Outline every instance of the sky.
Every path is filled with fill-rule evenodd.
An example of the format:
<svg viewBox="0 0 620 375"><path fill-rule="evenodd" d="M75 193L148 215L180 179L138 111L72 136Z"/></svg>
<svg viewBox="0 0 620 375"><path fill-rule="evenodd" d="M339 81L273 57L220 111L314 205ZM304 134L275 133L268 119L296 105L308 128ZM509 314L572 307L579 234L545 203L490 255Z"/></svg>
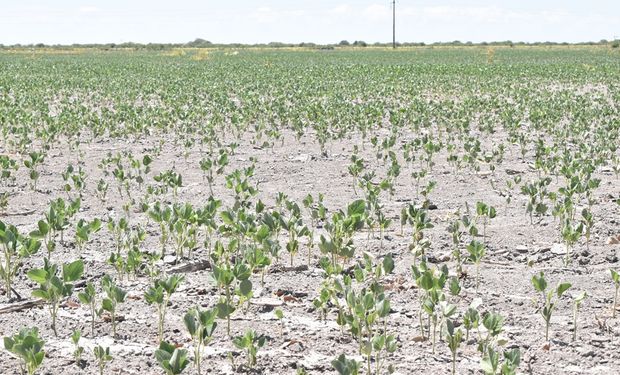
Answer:
<svg viewBox="0 0 620 375"><path fill-rule="evenodd" d="M298 43L303 42L336 43L342 40L361 40L371 43L392 41L391 0L238 0L234 1L194 0L89 0L0 0L0 45L43 43L47 44L149 42L158 43L181 43L200 38L216 43L264 43L273 42ZM620 37L620 0L507 0L501 1L479 0L396 0L397 41L404 42L470 41L474 42L507 40L531 42L541 41L568 42L595 41Z"/></svg>

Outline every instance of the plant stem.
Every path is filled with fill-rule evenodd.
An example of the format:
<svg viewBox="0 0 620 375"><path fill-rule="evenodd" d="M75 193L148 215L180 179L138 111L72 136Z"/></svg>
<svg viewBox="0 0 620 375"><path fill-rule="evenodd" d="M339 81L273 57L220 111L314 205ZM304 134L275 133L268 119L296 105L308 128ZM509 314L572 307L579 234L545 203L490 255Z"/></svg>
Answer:
<svg viewBox="0 0 620 375"><path fill-rule="evenodd" d="M456 371L456 352L455 350L452 354L452 375L455 375Z"/></svg>
<svg viewBox="0 0 620 375"><path fill-rule="evenodd" d="M618 292L620 288L620 284L617 284L615 288L615 292L613 310L612 315L614 318L616 317L617 303Z"/></svg>
<svg viewBox="0 0 620 375"><path fill-rule="evenodd" d="M573 332L572 341L576 341L577 329L577 316L578 308L576 303L574 306L573 327Z"/></svg>

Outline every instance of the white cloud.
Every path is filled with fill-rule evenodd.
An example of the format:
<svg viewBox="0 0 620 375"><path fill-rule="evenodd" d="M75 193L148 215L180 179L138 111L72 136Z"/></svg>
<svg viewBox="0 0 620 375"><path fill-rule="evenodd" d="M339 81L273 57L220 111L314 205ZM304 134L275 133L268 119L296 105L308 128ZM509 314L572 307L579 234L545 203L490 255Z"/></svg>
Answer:
<svg viewBox="0 0 620 375"><path fill-rule="evenodd" d="M260 23L271 23L275 21L278 17L278 13L269 7L260 7L253 13L251 17Z"/></svg>
<svg viewBox="0 0 620 375"><path fill-rule="evenodd" d="M283 21L297 18L301 18L307 15L307 11L295 9L289 10L280 10L274 9L270 7L260 7L253 11L247 16L252 20L262 24L270 24Z"/></svg>
<svg viewBox="0 0 620 375"><path fill-rule="evenodd" d="M82 13L96 13L101 11L101 9L97 7L93 6L82 6L79 8L79 12Z"/></svg>
<svg viewBox="0 0 620 375"><path fill-rule="evenodd" d="M378 4L372 4L364 9L362 13L364 17L373 20L379 20L388 19L391 15L391 10L389 6Z"/></svg>
<svg viewBox="0 0 620 375"><path fill-rule="evenodd" d="M343 4L329 10L329 14L338 15L348 14L352 12L353 11L352 7L348 4Z"/></svg>

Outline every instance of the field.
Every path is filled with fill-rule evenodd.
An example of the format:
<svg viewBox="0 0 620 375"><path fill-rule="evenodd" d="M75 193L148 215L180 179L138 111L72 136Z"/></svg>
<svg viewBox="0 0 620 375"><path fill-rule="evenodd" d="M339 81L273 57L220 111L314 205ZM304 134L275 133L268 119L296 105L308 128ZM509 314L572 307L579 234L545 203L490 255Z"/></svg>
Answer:
<svg viewBox="0 0 620 375"><path fill-rule="evenodd" d="M0 335L0 373L89 374L386 374L517 374L620 374L620 319L617 314L620 226L620 51L605 47L503 47L313 50L178 50L163 52L72 50L66 52L18 50L0 52Z"/></svg>

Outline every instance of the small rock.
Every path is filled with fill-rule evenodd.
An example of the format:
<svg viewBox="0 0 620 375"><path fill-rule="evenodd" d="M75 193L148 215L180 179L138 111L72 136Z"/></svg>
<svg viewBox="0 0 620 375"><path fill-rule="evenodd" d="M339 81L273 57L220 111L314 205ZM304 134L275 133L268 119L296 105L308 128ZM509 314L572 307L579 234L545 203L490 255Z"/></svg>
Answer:
<svg viewBox="0 0 620 375"><path fill-rule="evenodd" d="M516 246L515 250L520 253L527 253L528 251L528 250L527 246L521 245L517 245L519 246Z"/></svg>
<svg viewBox="0 0 620 375"><path fill-rule="evenodd" d="M515 175L522 174L525 172L521 171L507 168L505 171L507 175Z"/></svg>
<svg viewBox="0 0 620 375"><path fill-rule="evenodd" d="M558 244L556 243L552 245L550 249L551 253L558 255L562 255L566 254L567 250L566 251L566 246L562 244Z"/></svg>
<svg viewBox="0 0 620 375"><path fill-rule="evenodd" d="M616 236L612 236L607 239L606 243L607 245L611 245L620 244L620 235Z"/></svg>
<svg viewBox="0 0 620 375"><path fill-rule="evenodd" d="M280 299L265 297L263 298L253 299L249 302L253 305L268 306L274 307L283 305L283 301L280 300Z"/></svg>
<svg viewBox="0 0 620 375"><path fill-rule="evenodd" d="M614 263L618 262L618 258L615 252L616 251L613 251L609 253L605 258L608 262L613 263Z"/></svg>
<svg viewBox="0 0 620 375"><path fill-rule="evenodd" d="M578 263L581 265L586 265L590 263L590 258L586 258L583 257L579 258Z"/></svg>
<svg viewBox="0 0 620 375"><path fill-rule="evenodd" d="M300 154L292 159L292 161L301 162L307 162L310 160L310 156L307 154Z"/></svg>

